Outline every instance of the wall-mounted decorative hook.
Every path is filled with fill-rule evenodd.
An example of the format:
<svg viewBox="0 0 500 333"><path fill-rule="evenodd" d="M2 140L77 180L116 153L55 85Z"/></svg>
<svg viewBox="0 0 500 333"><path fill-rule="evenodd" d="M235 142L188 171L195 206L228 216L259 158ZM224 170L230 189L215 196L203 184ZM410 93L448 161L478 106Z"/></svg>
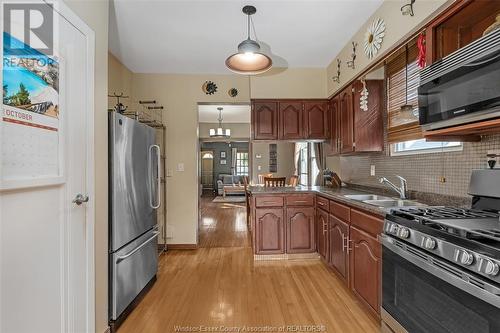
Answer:
<svg viewBox="0 0 500 333"><path fill-rule="evenodd" d="M337 76L332 77L332 80L335 82L340 83L340 77L341 73L340 70L341 64L341 60L339 59L337 59Z"/></svg>
<svg viewBox="0 0 500 333"><path fill-rule="evenodd" d="M352 42L352 47L351 60L348 60L347 63L348 68L356 69L355 68L356 50L358 43L356 42Z"/></svg>
<svg viewBox="0 0 500 333"><path fill-rule="evenodd" d="M114 92L113 93L112 95L108 95L108 97L112 97L117 99L117 102L114 108L114 111L118 113L122 114L127 110L128 106L122 105L124 104L120 102L120 98L129 98L129 96L124 96L123 92L119 94L118 94Z"/></svg>
<svg viewBox="0 0 500 333"><path fill-rule="evenodd" d="M408 3L402 6L400 10L401 10L402 14L402 15L407 16L405 15L414 16L413 6L416 0L410 0L410 3Z"/></svg>

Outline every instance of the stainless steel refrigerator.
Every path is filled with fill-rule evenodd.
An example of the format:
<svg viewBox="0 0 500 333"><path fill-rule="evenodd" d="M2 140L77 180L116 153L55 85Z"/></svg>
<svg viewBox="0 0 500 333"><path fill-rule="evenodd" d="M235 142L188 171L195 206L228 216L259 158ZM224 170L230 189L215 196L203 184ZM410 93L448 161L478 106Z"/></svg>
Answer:
<svg viewBox="0 0 500 333"><path fill-rule="evenodd" d="M156 209L160 207L160 147L155 144L155 130L144 124L114 112L109 112L109 242L110 322L117 321L128 307L145 288L148 284L153 283L156 276L158 264Z"/></svg>

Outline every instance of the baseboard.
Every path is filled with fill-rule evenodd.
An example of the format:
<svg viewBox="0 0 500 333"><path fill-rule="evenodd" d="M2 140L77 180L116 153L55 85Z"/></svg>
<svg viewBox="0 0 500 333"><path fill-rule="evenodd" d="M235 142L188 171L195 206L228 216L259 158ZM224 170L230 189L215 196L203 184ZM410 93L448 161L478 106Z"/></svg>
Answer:
<svg viewBox="0 0 500 333"><path fill-rule="evenodd" d="M198 248L198 245L196 244L167 244L167 249L170 250L194 250Z"/></svg>

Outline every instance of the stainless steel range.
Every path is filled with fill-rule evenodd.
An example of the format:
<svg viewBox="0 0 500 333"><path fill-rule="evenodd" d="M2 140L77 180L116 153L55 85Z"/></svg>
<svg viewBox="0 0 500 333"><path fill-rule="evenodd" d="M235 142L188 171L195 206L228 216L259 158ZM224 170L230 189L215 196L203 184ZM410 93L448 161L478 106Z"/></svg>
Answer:
<svg viewBox="0 0 500 333"><path fill-rule="evenodd" d="M410 207L394 209L386 217L382 238L383 248L383 289L382 316L384 329L399 332L500 332L500 170L477 170L472 173L469 192L473 196L471 209L448 207Z"/></svg>

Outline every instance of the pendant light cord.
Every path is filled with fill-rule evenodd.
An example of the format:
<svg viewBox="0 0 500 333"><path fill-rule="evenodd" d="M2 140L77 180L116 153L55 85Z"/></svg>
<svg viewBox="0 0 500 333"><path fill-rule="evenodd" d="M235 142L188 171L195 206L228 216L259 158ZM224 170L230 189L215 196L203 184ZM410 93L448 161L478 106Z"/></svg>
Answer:
<svg viewBox="0 0 500 333"><path fill-rule="evenodd" d="M247 39L250 40L250 16L251 15L247 14Z"/></svg>

